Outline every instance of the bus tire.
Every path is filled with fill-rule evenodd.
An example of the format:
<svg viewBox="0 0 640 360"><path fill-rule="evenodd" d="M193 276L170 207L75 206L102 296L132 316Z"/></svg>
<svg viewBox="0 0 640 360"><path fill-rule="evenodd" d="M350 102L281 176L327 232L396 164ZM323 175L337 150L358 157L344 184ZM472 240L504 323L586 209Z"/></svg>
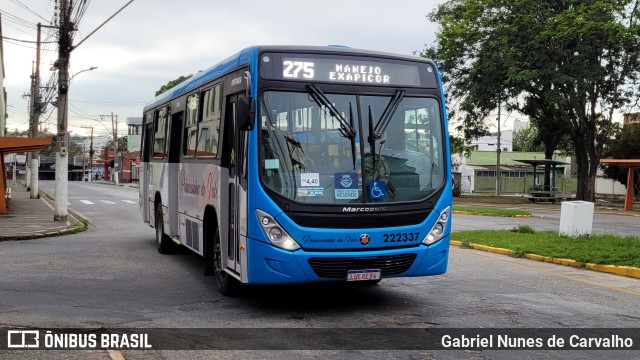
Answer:
<svg viewBox="0 0 640 360"><path fill-rule="evenodd" d="M172 253L175 249L175 245L169 237L168 235L164 234L164 226L162 208L160 205L156 208L155 225L156 235L155 237L157 249L160 254L168 254Z"/></svg>
<svg viewBox="0 0 640 360"><path fill-rule="evenodd" d="M215 229L212 241L213 247L213 262L212 260L214 280L218 289L222 295L229 297L233 297L238 295L241 285L238 281L226 272L224 270L222 264L221 245L220 240L219 231Z"/></svg>

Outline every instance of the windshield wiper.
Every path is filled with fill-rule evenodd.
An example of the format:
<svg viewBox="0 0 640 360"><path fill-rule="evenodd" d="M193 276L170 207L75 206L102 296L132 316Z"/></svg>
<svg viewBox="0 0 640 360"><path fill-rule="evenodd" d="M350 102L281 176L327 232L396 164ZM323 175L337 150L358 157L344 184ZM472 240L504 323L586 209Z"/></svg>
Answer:
<svg viewBox="0 0 640 360"><path fill-rule="evenodd" d="M373 131L372 135L374 140L380 140L386 129L390 123L391 119L395 113L405 94L405 90L397 90L395 95L390 101L384 111L381 117L377 123Z"/></svg>
<svg viewBox="0 0 640 360"><path fill-rule="evenodd" d="M373 177L376 172L376 159L375 144L376 138L373 129L373 119L371 110L371 106L369 106L368 109L368 119L369 133L368 142L370 146L371 159L372 163L372 171L371 175L373 179Z"/></svg>
<svg viewBox="0 0 640 360"><path fill-rule="evenodd" d="M353 126L349 123L328 99L324 93L314 84L307 85L310 91L310 95L316 103L327 108L332 116L336 118L340 124L340 128L339 130L342 135L350 139L355 139L357 133Z"/></svg>
<svg viewBox="0 0 640 360"><path fill-rule="evenodd" d="M356 169L356 149L355 136L354 138L350 138L351 142L351 149L353 165L353 169ZM349 106L350 122L350 126L353 130L354 128L354 120L353 113L352 104L350 101Z"/></svg>

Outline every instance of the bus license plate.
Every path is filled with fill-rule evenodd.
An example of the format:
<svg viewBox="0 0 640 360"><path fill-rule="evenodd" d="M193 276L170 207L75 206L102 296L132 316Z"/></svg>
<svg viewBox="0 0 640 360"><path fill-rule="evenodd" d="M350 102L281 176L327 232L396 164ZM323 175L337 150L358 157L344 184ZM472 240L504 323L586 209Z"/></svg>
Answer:
<svg viewBox="0 0 640 360"><path fill-rule="evenodd" d="M349 270L347 273L347 281L364 281L381 280L381 269L368 269L366 270Z"/></svg>

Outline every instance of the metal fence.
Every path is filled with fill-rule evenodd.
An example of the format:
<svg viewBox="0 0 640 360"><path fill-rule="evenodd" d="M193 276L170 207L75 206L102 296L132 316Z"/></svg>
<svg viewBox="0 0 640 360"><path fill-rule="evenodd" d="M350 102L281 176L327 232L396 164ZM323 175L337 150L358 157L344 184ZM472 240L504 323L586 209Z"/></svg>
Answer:
<svg viewBox="0 0 640 360"><path fill-rule="evenodd" d="M533 176L528 176L524 177L500 177L500 189L501 193L518 193L527 194L534 186ZM485 192L489 193L490 192L495 193L496 187L496 181L495 177L480 177L476 176L474 192L482 193ZM577 178L565 178L561 177L555 179L555 190L575 193L577 189ZM541 186L542 184L537 185Z"/></svg>

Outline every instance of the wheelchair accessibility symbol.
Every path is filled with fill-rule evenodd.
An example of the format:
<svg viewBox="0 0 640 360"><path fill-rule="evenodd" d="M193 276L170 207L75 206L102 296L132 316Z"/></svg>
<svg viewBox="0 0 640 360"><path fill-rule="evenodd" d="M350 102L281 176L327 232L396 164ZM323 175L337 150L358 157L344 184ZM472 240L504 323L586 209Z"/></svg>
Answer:
<svg viewBox="0 0 640 360"><path fill-rule="evenodd" d="M371 199L379 199L381 200L386 198L387 194L387 189L386 182L384 181L370 181L369 184L369 195Z"/></svg>

